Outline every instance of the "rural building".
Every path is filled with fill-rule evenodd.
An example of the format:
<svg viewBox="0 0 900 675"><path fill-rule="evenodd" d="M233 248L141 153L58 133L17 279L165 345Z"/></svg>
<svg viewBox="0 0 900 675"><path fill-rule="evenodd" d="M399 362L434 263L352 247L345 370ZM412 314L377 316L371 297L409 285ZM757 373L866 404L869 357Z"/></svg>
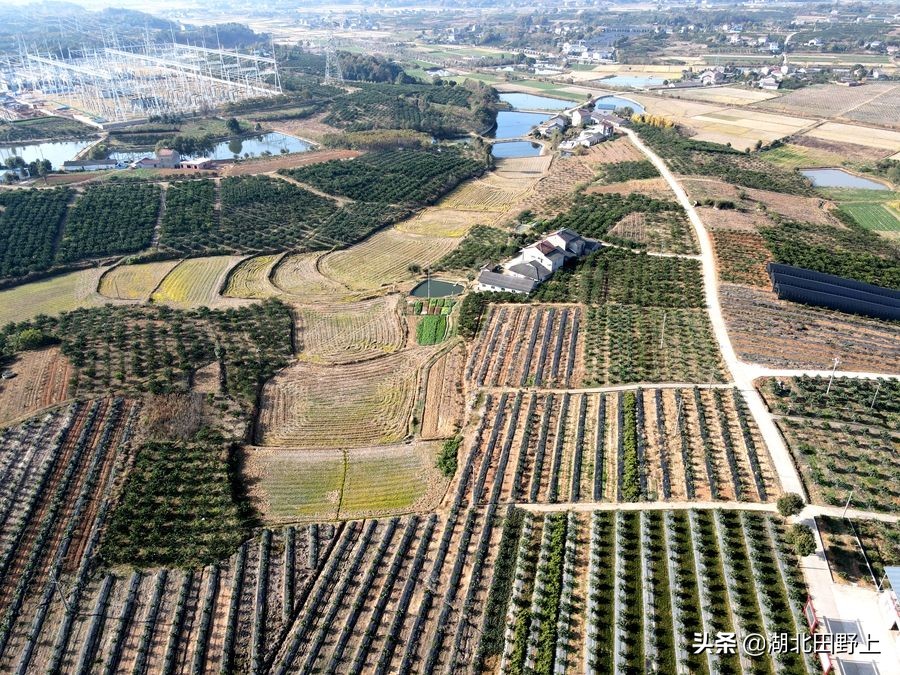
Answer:
<svg viewBox="0 0 900 675"><path fill-rule="evenodd" d="M759 80L759 87L763 89L770 90L776 90L780 87L780 82L775 78L770 76Z"/></svg>
<svg viewBox="0 0 900 675"><path fill-rule="evenodd" d="M118 162L113 159L87 159L83 160L76 160L64 161L62 167L62 171L93 171L114 169L118 166Z"/></svg>
<svg viewBox="0 0 900 675"><path fill-rule="evenodd" d="M578 126L583 126L590 123L590 117L593 111L587 108L580 108L573 111L571 115L573 125Z"/></svg>
<svg viewBox="0 0 900 675"><path fill-rule="evenodd" d="M201 170L213 168L214 162L213 158L197 158L199 159L183 160L179 163L180 168L184 169Z"/></svg>
<svg viewBox="0 0 900 675"><path fill-rule="evenodd" d="M520 293L529 293L569 261L583 256L600 247L597 242L585 239L572 230L563 228L552 233L542 239L521 249L518 255L496 267L486 267L479 273L477 291L502 291Z"/></svg>
<svg viewBox="0 0 900 675"><path fill-rule="evenodd" d="M538 130L541 135L548 137L555 131L559 131L561 134L569 125L568 119L561 115L556 115L545 122L538 127Z"/></svg>
<svg viewBox="0 0 900 675"><path fill-rule="evenodd" d="M144 157L130 164L132 168L178 168L181 161L181 156L177 151L165 148L157 151L154 157Z"/></svg>

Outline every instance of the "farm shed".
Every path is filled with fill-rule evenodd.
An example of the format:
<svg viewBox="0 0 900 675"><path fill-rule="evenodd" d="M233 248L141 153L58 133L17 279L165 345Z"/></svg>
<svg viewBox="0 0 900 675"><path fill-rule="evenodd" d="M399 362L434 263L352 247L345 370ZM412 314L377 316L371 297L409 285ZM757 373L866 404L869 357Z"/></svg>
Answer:
<svg viewBox="0 0 900 675"><path fill-rule="evenodd" d="M900 320L900 290L884 288L837 276L777 263L768 263L767 268L773 287L779 298L806 304L826 307L850 313L859 314L881 319Z"/></svg>

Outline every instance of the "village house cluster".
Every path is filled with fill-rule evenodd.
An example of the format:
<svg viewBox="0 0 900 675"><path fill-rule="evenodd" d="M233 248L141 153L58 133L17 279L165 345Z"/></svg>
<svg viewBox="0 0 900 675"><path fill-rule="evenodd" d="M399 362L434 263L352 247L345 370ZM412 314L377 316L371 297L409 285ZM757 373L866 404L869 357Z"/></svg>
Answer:
<svg viewBox="0 0 900 675"><path fill-rule="evenodd" d="M542 239L525 247L514 258L495 266L488 266L482 269L477 279L477 291L510 292L524 294L530 293L568 261L578 259L601 247L599 242L582 237L572 230L564 228L553 232Z"/></svg>
<svg viewBox="0 0 900 675"><path fill-rule="evenodd" d="M576 137L562 141L559 146L561 150L571 150L577 147L590 147L613 136L617 127L625 120L612 112L595 110L589 105L555 115L536 128L536 134L549 139L556 133L563 134L571 128L582 128Z"/></svg>

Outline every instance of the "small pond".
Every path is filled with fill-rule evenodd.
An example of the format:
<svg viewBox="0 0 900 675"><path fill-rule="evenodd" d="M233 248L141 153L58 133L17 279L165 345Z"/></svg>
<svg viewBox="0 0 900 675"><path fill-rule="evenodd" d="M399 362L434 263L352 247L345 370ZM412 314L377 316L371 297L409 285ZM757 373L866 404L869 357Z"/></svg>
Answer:
<svg viewBox="0 0 900 675"><path fill-rule="evenodd" d="M95 141L93 139L81 140L49 142L27 145L16 145L0 147L0 161L17 154L27 163L38 160L49 160L55 170L62 167L63 162L74 159L76 154Z"/></svg>
<svg viewBox="0 0 900 675"><path fill-rule="evenodd" d="M311 148L310 144L294 137L276 132L271 132L262 135L239 139L234 139L216 144L211 152L202 156L218 160L234 159L235 154L242 158L246 154L253 158L268 152L274 155L305 152ZM113 159L124 161L134 161L143 157L151 157L153 153L147 152L116 152L109 155Z"/></svg>
<svg viewBox="0 0 900 675"><path fill-rule="evenodd" d="M437 279L423 281L414 287L410 293L412 297L424 298L429 297L442 297L458 295L464 291L463 285Z"/></svg>
<svg viewBox="0 0 900 675"><path fill-rule="evenodd" d="M617 87L644 88L655 86L663 86L665 78L651 76L637 75L617 75L601 79L600 84Z"/></svg>
<svg viewBox="0 0 900 675"><path fill-rule="evenodd" d="M596 101L595 110L608 110L613 111L620 108L629 107L636 113L644 113L644 107L636 102L622 97L614 96L603 96Z"/></svg>
<svg viewBox="0 0 900 675"><path fill-rule="evenodd" d="M577 104L573 101L521 92L509 92L499 94L500 100L509 104L515 109L520 110L540 110L557 111L571 108Z"/></svg>
<svg viewBox="0 0 900 675"><path fill-rule="evenodd" d="M497 114L497 127L488 135L496 139L514 138L529 134L534 127L550 118L550 115L537 113L533 113L510 111L499 111Z"/></svg>
<svg viewBox="0 0 900 675"><path fill-rule="evenodd" d="M888 187L879 182L858 176L850 173L842 169L834 168L825 168L823 169L807 169L801 170L802 174L811 180L815 187L843 188L866 189L873 190L888 190Z"/></svg>
<svg viewBox="0 0 900 675"><path fill-rule="evenodd" d="M513 141L511 142L500 142L492 145L492 155L496 158L513 158L537 156L541 154L542 146L537 143L526 141Z"/></svg>

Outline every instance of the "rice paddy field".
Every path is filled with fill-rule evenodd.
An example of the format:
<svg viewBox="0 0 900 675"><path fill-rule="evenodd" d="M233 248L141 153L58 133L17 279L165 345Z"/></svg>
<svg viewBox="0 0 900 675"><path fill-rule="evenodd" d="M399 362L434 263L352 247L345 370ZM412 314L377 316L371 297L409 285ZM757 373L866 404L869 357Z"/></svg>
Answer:
<svg viewBox="0 0 900 675"><path fill-rule="evenodd" d="M346 293L347 289L339 283L321 274L318 268L318 261L323 255L319 253L305 253L301 254L290 254L282 258L275 266L272 278L272 282L277 290L286 294L311 299L319 297L327 298L333 301L340 298L342 293Z"/></svg>
<svg viewBox="0 0 900 675"><path fill-rule="evenodd" d="M101 277L98 292L105 297L112 299L133 300L147 301L153 292L164 278L179 264L179 260L172 260L130 265L125 264L114 267Z"/></svg>
<svg viewBox="0 0 900 675"><path fill-rule="evenodd" d="M240 256L214 256L188 259L181 262L165 277L151 296L152 301L180 308L187 308L213 305L221 300L220 291L230 270L244 258Z"/></svg>
<svg viewBox="0 0 900 675"><path fill-rule="evenodd" d="M414 275L408 268L413 264L423 269L431 265L455 248L459 238L433 237L405 233L396 229L387 229L379 232L362 242L346 249L325 255L320 262L320 271L327 277L353 290L372 290L395 284Z"/></svg>
<svg viewBox="0 0 900 675"><path fill-rule="evenodd" d="M110 301L96 292L100 278L107 268L92 268L51 277L46 279L7 289L0 290L0 326L10 322L29 320L41 314L53 316L81 307L91 307L100 306Z"/></svg>

